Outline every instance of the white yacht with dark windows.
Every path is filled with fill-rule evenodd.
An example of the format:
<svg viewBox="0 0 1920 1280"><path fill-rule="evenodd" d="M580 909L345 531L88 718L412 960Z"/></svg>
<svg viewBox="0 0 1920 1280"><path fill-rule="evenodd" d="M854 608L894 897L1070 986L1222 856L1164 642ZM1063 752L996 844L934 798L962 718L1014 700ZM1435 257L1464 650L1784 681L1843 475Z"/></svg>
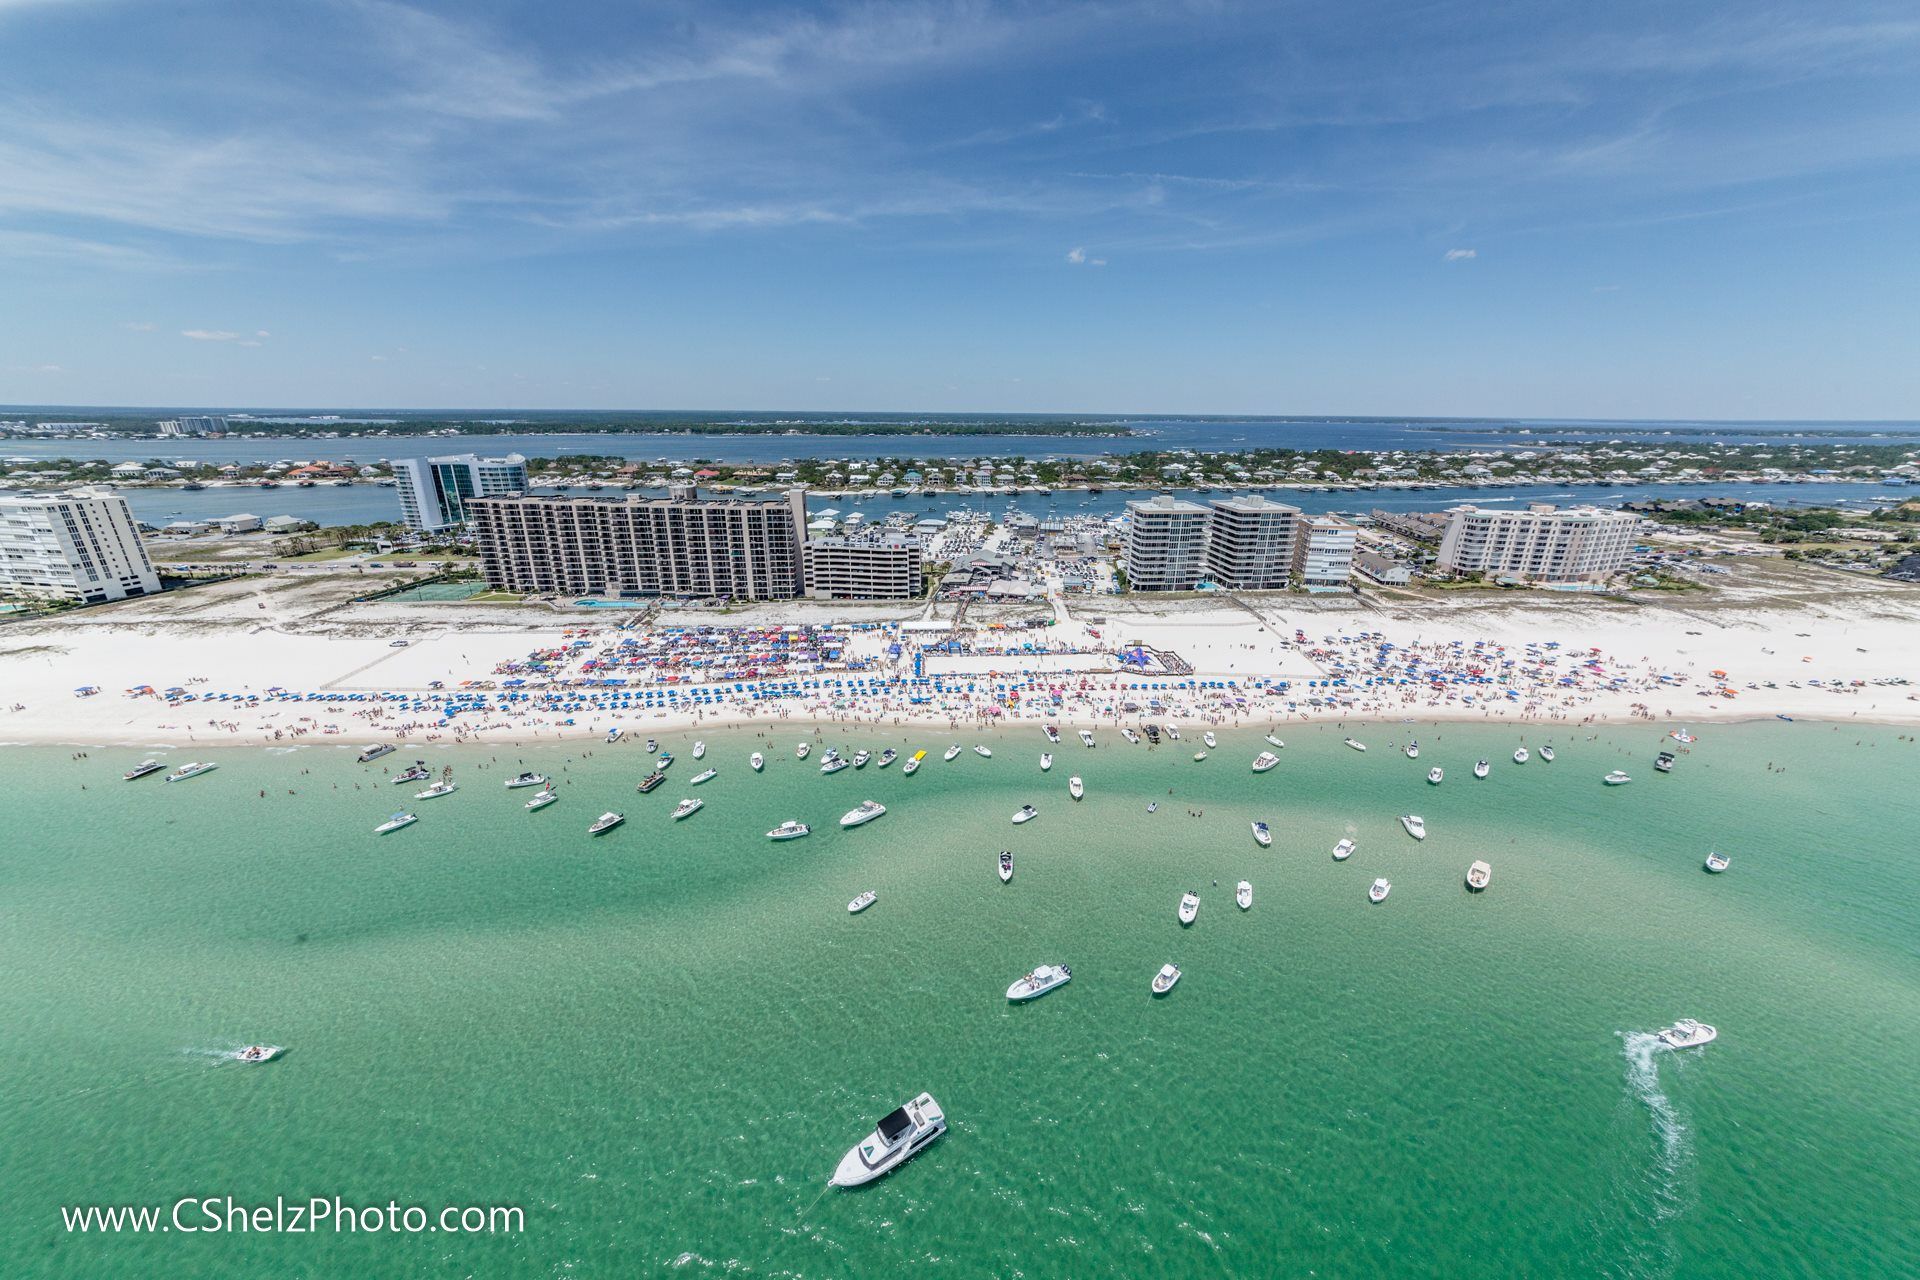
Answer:
<svg viewBox="0 0 1920 1280"><path fill-rule="evenodd" d="M190 762L179 767L167 775L164 781L170 783L183 780L202 775L217 768L217 764L209 762Z"/></svg>
<svg viewBox="0 0 1920 1280"><path fill-rule="evenodd" d="M775 841L785 841L804 837L810 835L810 828L804 823L794 820L788 820L766 833L768 839Z"/></svg>
<svg viewBox="0 0 1920 1280"><path fill-rule="evenodd" d="M1427 834L1423 818L1419 815L1413 814L1401 815L1400 820L1404 828L1410 836L1417 840L1424 840Z"/></svg>
<svg viewBox="0 0 1920 1280"><path fill-rule="evenodd" d="M1711 1042L1717 1038L1717 1028L1690 1018L1682 1018L1671 1026L1657 1033L1658 1047L1676 1050L1702 1046Z"/></svg>
<svg viewBox="0 0 1920 1280"><path fill-rule="evenodd" d="M1252 771L1256 773L1265 773L1279 764L1279 758L1271 752L1263 751L1255 759L1252 764Z"/></svg>
<svg viewBox="0 0 1920 1280"><path fill-rule="evenodd" d="M130 781L159 771L165 767L160 761L149 759L141 762L131 769L123 773L123 779Z"/></svg>
<svg viewBox="0 0 1920 1280"><path fill-rule="evenodd" d="M1042 964L1012 984L1007 990L1007 1000L1014 1002L1023 1002L1035 999L1071 980L1071 969L1065 965Z"/></svg>
<svg viewBox="0 0 1920 1280"><path fill-rule="evenodd" d="M859 806L843 815L839 824L844 828L851 828L871 822L886 813L886 807L872 800L864 800Z"/></svg>
<svg viewBox="0 0 1920 1280"><path fill-rule="evenodd" d="M832 1186L853 1187L872 1182L900 1166L945 1133L947 1128L944 1114L932 1095L923 1092L911 1101L881 1119L873 1132L846 1153L830 1179Z"/></svg>
<svg viewBox="0 0 1920 1280"><path fill-rule="evenodd" d="M505 780L503 785L507 789L514 789L545 786L549 780L546 776L535 772L522 772L514 777Z"/></svg>

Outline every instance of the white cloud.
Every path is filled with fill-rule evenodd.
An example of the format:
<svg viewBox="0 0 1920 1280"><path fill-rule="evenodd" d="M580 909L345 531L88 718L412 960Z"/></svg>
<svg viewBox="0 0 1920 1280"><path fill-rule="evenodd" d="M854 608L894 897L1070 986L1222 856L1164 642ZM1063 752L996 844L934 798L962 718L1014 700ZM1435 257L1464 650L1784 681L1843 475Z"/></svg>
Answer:
<svg viewBox="0 0 1920 1280"><path fill-rule="evenodd" d="M1443 260L1447 262L1452 262L1464 260L1472 260L1477 258L1477 250L1470 248L1453 248L1446 251Z"/></svg>
<svg viewBox="0 0 1920 1280"><path fill-rule="evenodd" d="M1077 246L1069 251L1066 256L1066 260L1069 264L1102 267L1107 265L1107 260L1103 258L1089 257L1084 247Z"/></svg>
<svg viewBox="0 0 1920 1280"><path fill-rule="evenodd" d="M154 332L158 326L150 322L123 322L122 327L133 332Z"/></svg>
<svg viewBox="0 0 1920 1280"><path fill-rule="evenodd" d="M228 342L237 340L242 335L233 331L198 329L187 329L181 331L181 335L192 340L214 342Z"/></svg>

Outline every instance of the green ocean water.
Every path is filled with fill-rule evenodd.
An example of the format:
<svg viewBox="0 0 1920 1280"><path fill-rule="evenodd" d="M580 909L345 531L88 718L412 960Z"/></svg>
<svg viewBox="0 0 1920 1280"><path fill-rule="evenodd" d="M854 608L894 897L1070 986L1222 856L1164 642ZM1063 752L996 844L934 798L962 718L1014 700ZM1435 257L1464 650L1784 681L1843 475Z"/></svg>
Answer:
<svg viewBox="0 0 1920 1280"><path fill-rule="evenodd" d="M828 777L792 757L798 731L707 734L715 781L690 789L686 734L668 786L636 796L643 747L438 750L463 789L428 803L384 782L403 756L361 767L346 748L224 752L217 772L179 784L118 779L138 752L7 749L0 874L0 1272L8 1276L294 1275L1269 1276L1914 1276L1920 1260L1920 748L1896 730L1801 723L1708 728L1670 777L1651 770L1659 728L1525 732L1560 758L1513 766L1514 728L1367 725L1365 756L1340 746L1341 729L1288 729L1280 768L1252 775L1258 735L1233 733L1201 764L1196 733L1162 748L1061 744L1047 776L1033 728L988 737L996 756L940 761L945 735L826 731L827 744L932 749L917 776L872 767ZM79 1235L62 1229L60 1206L274 1198L524 1207L519 1235ZM820 1194L836 1160L881 1114L925 1088L945 1106L953 1130L913 1163L865 1191ZM1721 1039L1701 1052L1653 1055L1642 1034L1683 1015L1718 1024ZM500 782L524 763L560 777L563 801L533 815ZM1005 986L1047 961L1071 964L1074 982L1030 1005L1008 1006ZM279 1063L245 1068L216 1054L256 1040L289 1046ZM890 807L878 823L843 833L837 816L868 796ZM771 845L762 833L786 817L814 825L811 839ZM1495 867L1490 891L1469 896L1461 876L1476 856ZM422 821L386 838L369 831L404 802ZM1174 909L1183 889L1201 891L1199 922L1183 931ZM1186 975L1164 1000L1147 985L1169 959ZM583 828L608 807L630 821L599 840ZM1709 846L1733 854L1727 875L1701 871ZM666 816L684 794L708 803L685 823ZM1409 809L1428 820L1424 845L1399 829ZM844 904L867 887L881 900L858 918ZM1273 823L1275 848L1254 845L1250 819ZM1018 858L1010 886L993 874L1001 848ZM1256 886L1251 913L1231 902L1240 877ZM1375 875L1394 882L1386 904L1364 900ZM1344 865L1328 855L1346 833L1360 848ZM1415 735L1418 762L1388 748Z"/></svg>

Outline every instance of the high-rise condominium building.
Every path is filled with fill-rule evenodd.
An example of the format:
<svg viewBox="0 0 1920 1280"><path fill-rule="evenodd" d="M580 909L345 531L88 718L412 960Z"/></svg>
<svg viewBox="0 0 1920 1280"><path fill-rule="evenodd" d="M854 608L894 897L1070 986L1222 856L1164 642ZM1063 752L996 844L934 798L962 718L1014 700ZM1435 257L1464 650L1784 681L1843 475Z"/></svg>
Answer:
<svg viewBox="0 0 1920 1280"><path fill-rule="evenodd" d="M923 551L919 541L898 534L874 537L812 538L804 543L807 596L819 599L873 600L914 598L921 594L924 584Z"/></svg>
<svg viewBox="0 0 1920 1280"><path fill-rule="evenodd" d="M525 458L517 453L490 459L467 453L462 455L394 460L392 465L404 521L409 528L430 532L450 528L470 520L468 504L476 498L524 493L529 488Z"/></svg>
<svg viewBox="0 0 1920 1280"><path fill-rule="evenodd" d="M1350 580L1358 533L1356 526L1331 515L1303 517L1297 522L1294 549L1294 570L1302 584L1309 587L1345 587Z"/></svg>
<svg viewBox="0 0 1920 1280"><path fill-rule="evenodd" d="M163 420L158 423L159 433L164 436L199 436L215 433L224 433L227 429L227 420L223 417L201 416L182 416L175 419Z"/></svg>
<svg viewBox="0 0 1920 1280"><path fill-rule="evenodd" d="M0 593L36 597L62 597L96 604L159 591L160 582L145 549L125 498L79 489L65 494L0 497Z"/></svg>
<svg viewBox="0 0 1920 1280"><path fill-rule="evenodd" d="M1206 555L1206 576L1217 585L1238 590L1271 590L1287 588L1293 566L1293 548L1301 513L1298 508L1269 500L1261 495L1215 499L1211 503Z"/></svg>
<svg viewBox="0 0 1920 1280"><path fill-rule="evenodd" d="M1450 511L1437 556L1437 569L1454 574L1478 573L1539 584L1601 583L1624 566L1632 550L1640 520L1636 514L1587 506L1563 508L1537 503L1526 510L1492 510L1463 505Z"/></svg>
<svg viewBox="0 0 1920 1280"><path fill-rule="evenodd" d="M1131 501L1127 505L1130 521L1125 547L1127 576L1130 589L1138 591L1191 591L1207 574L1206 562L1209 516L1208 508L1164 494L1151 499Z"/></svg>

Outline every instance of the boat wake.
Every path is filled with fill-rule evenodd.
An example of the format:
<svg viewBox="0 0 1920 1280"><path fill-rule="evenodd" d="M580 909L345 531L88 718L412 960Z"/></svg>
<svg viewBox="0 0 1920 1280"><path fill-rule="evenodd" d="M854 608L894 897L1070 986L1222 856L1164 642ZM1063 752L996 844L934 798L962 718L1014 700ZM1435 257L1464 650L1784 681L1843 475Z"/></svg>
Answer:
<svg viewBox="0 0 1920 1280"><path fill-rule="evenodd" d="M1655 1035L1644 1032L1629 1032L1622 1035L1628 1085L1649 1116L1656 1145L1656 1161L1652 1181L1655 1198L1652 1215L1655 1221L1665 1222L1692 1206L1690 1188L1694 1157L1691 1132L1671 1100L1662 1089L1658 1065L1664 1054Z"/></svg>
<svg viewBox="0 0 1920 1280"><path fill-rule="evenodd" d="M1631 1137L1623 1146L1614 1182L1617 1193L1604 1217L1610 1224L1603 1234L1612 1238L1617 1230L1624 1255L1624 1275L1665 1276L1676 1273L1681 1260L1667 1225L1694 1207L1698 1199L1696 1157L1691 1129L1685 1116L1663 1088L1660 1070L1684 1070L1687 1063L1660 1048L1656 1035L1644 1032L1621 1032L1626 1087L1619 1123Z"/></svg>

